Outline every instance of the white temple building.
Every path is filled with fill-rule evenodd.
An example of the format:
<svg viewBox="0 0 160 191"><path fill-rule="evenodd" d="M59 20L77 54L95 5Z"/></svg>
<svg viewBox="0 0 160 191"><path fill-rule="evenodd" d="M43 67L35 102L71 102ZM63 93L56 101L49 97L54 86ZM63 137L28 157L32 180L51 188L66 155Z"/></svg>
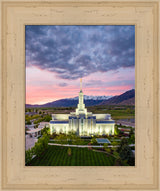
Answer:
<svg viewBox="0 0 160 191"><path fill-rule="evenodd" d="M50 122L50 133L58 133L56 134L63 133L67 134L70 132L75 132L77 135L82 136L101 135L113 135L114 131L115 121L111 119L111 115L109 114L94 114L91 112L87 112L87 108L85 108L82 89L82 79L81 81L81 86L79 94L79 101L76 109L75 112L71 112L70 114L52 114L52 119Z"/></svg>

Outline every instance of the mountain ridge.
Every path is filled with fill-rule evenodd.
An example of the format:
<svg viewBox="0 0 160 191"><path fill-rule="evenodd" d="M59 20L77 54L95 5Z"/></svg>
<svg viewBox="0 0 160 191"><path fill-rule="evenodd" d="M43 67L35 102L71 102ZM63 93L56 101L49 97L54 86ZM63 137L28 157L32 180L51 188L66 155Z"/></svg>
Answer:
<svg viewBox="0 0 160 191"><path fill-rule="evenodd" d="M86 106L104 105L134 105L135 103L135 90L133 89L131 89L119 95L113 96L90 96L84 95L84 102ZM62 99L51 102L50 102L43 104L39 105L39 104L32 105L30 104L26 104L26 107L76 107L78 103L78 95L77 97L71 98Z"/></svg>
<svg viewBox="0 0 160 191"><path fill-rule="evenodd" d="M111 98L102 102L101 105L135 105L135 89L130 89L132 90L129 90L125 92L118 96L114 96Z"/></svg>

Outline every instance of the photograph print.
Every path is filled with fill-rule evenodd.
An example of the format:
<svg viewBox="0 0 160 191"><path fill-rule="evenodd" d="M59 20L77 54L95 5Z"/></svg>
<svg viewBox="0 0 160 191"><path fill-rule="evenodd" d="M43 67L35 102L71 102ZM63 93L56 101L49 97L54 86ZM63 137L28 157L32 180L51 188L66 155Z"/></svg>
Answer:
<svg viewBox="0 0 160 191"><path fill-rule="evenodd" d="M25 117L25 165L28 166L135 166L135 25L25 25L25 53L26 75L26 94Z"/></svg>

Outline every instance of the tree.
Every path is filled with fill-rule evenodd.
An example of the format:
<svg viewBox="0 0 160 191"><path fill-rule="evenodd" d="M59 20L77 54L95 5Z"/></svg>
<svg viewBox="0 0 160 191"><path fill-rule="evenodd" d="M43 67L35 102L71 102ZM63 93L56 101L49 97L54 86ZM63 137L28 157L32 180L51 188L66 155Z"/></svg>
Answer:
<svg viewBox="0 0 160 191"><path fill-rule="evenodd" d="M69 157L70 155L71 157L71 148L69 147L67 151Z"/></svg>
<svg viewBox="0 0 160 191"><path fill-rule="evenodd" d="M49 135L50 133L50 128L48 127L46 127L42 129L41 132L42 135L45 134Z"/></svg>
<svg viewBox="0 0 160 191"><path fill-rule="evenodd" d="M134 165L132 163L133 159L131 158L133 158L133 154L131 148L127 145L123 146L123 147L119 154L120 154L120 156L121 160L126 161L128 161L126 162L130 165Z"/></svg>
<svg viewBox="0 0 160 191"><path fill-rule="evenodd" d="M118 152L115 152L113 153L115 158L117 158L115 160L115 164L113 165L118 166L128 166L127 161L127 160L122 161L122 160Z"/></svg>
<svg viewBox="0 0 160 191"><path fill-rule="evenodd" d="M133 134L134 136L134 132L132 127L131 127L129 135L129 137L130 139Z"/></svg>
<svg viewBox="0 0 160 191"><path fill-rule="evenodd" d="M32 149L28 149L25 153L25 160L26 164L29 164L33 157L33 155L37 155L35 156L40 157L41 155L48 147L49 136L48 135L44 133L43 136L44 137L39 138L37 142L36 142L34 147Z"/></svg>
<svg viewBox="0 0 160 191"><path fill-rule="evenodd" d="M128 145L128 140L125 138L123 138L120 143L120 147L118 148L119 152L121 150L123 146Z"/></svg>
<svg viewBox="0 0 160 191"><path fill-rule="evenodd" d="M34 148L34 152L36 156L40 157L40 156L43 151L43 146L40 142L36 142Z"/></svg>
<svg viewBox="0 0 160 191"><path fill-rule="evenodd" d="M59 136L55 133L57 132L53 132L51 136L50 134L50 138L53 139Z"/></svg>
<svg viewBox="0 0 160 191"><path fill-rule="evenodd" d="M129 115L131 113L131 109L129 108L127 108L126 111Z"/></svg>
<svg viewBox="0 0 160 191"><path fill-rule="evenodd" d="M47 122L51 121L52 117L50 115L46 115L44 118L44 121Z"/></svg>
<svg viewBox="0 0 160 191"><path fill-rule="evenodd" d="M111 148L107 146L110 145L108 143L104 143L104 148L106 152L111 153Z"/></svg>
<svg viewBox="0 0 160 191"><path fill-rule="evenodd" d="M131 144L135 144L135 135L134 134L130 136L132 137L129 138L129 143Z"/></svg>
<svg viewBox="0 0 160 191"><path fill-rule="evenodd" d="M128 164L133 166L135 161L134 158L134 156L131 149L128 144L128 140L124 138L124 139L121 140L120 146L117 150L121 159L123 162L127 162Z"/></svg>
<svg viewBox="0 0 160 191"><path fill-rule="evenodd" d="M91 142L92 145L96 145L97 143L97 142L96 138L92 138L91 141Z"/></svg>
<svg viewBox="0 0 160 191"><path fill-rule="evenodd" d="M113 141L112 144L113 147L110 149L114 152L117 151L117 147L115 147L119 144L115 141Z"/></svg>
<svg viewBox="0 0 160 191"><path fill-rule="evenodd" d="M119 135L120 131L116 125L114 129L114 133L117 137Z"/></svg>
<svg viewBox="0 0 160 191"><path fill-rule="evenodd" d="M113 165L117 166L121 166L122 164L121 163L121 159L118 152L115 152L113 153L115 158L117 158L115 160L115 164Z"/></svg>
<svg viewBox="0 0 160 191"><path fill-rule="evenodd" d="M43 134L42 138L41 138L37 141L42 144L43 148L43 150L46 150L48 147L49 136L47 134Z"/></svg>
<svg viewBox="0 0 160 191"><path fill-rule="evenodd" d="M25 151L25 160L26 164L29 164L32 159L33 155L33 149L29 149Z"/></svg>
<svg viewBox="0 0 160 191"><path fill-rule="evenodd" d="M43 134L43 136L37 140L39 141L37 143L36 141L34 148L33 146L34 152L34 154L39 157L40 157L41 153L45 151L48 147L49 136L47 134Z"/></svg>
<svg viewBox="0 0 160 191"><path fill-rule="evenodd" d="M27 120L26 121L26 125L31 125L31 123L29 119Z"/></svg>
<svg viewBox="0 0 160 191"><path fill-rule="evenodd" d="M63 144L64 142L65 136L62 134L61 134L57 136L56 139L57 141L58 139L58 143Z"/></svg>

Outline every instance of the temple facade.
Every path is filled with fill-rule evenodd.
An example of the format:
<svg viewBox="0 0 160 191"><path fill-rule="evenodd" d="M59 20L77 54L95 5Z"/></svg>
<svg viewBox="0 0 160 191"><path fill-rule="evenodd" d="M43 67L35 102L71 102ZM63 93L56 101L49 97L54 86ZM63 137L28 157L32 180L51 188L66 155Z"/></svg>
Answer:
<svg viewBox="0 0 160 191"><path fill-rule="evenodd" d="M75 132L77 135L82 136L101 135L113 135L114 131L115 121L113 120L112 119L110 114L93 114L92 112L88 112L86 107L85 109L85 106L83 97L82 86L82 80L81 82L81 86L79 94L79 99L77 107L75 111L76 112L72 112L69 114L52 114L52 119L50 122L50 133L58 133L56 134L63 133L67 134L70 132Z"/></svg>

